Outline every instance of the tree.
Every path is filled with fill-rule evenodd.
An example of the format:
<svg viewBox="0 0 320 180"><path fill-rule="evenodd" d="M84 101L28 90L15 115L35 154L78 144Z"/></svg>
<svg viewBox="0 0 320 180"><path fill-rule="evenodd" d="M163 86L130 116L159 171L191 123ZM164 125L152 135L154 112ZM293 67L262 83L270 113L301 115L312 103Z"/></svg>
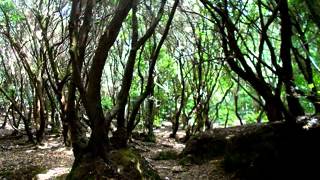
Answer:
<svg viewBox="0 0 320 180"><path fill-rule="evenodd" d="M262 33L261 32L262 38L260 41L260 55L264 51L263 46L264 42L266 42L271 54L271 61L273 68L263 62L261 57L255 57L257 61L248 61L240 46L238 45L237 34L241 40L243 38L239 32L240 31L236 26L236 25L231 19L227 8L228 4L226 3L220 7L215 6L209 1L204 0L201 1L209 12L216 24L220 30L223 50L224 50L225 56L230 68L235 72L243 79L250 83L253 88L264 98L265 104L265 108L269 121L281 120L284 118L289 122L294 120L297 116L305 114L298 100L294 95L294 85L292 73L292 66L290 50L291 45L291 28L287 2L281 1L277 4L276 8L272 11L273 15L269 18L267 23L264 23L263 17L261 17L261 7L260 9L260 13ZM275 20L278 10L280 13L281 25L280 23L281 31L281 46L280 55L282 63L282 68L278 63L275 54L275 49L266 32L268 27ZM278 82L275 88L272 88L272 85L267 83L262 72L262 63L266 67L277 76ZM287 96L288 110L281 99L281 89L283 83L286 90ZM251 64L256 68L252 71ZM246 43L243 39L242 43ZM251 54L250 49L247 49ZM248 47L246 44L243 46Z"/></svg>

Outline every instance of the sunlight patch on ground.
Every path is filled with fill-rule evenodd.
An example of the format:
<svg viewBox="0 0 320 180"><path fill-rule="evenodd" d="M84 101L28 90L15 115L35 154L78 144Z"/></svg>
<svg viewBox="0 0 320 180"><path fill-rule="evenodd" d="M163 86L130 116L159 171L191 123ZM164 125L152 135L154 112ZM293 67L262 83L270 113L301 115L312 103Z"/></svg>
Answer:
<svg viewBox="0 0 320 180"><path fill-rule="evenodd" d="M302 128L307 130L311 128L314 128L320 124L319 121L319 119L315 118L311 118L307 123L307 124L303 126L304 127Z"/></svg>
<svg viewBox="0 0 320 180"><path fill-rule="evenodd" d="M157 143L158 143L165 146L174 148L174 149L178 151L182 151L182 150L185 146L184 144L177 142L173 138L169 138L169 137L171 133L171 129L165 126L160 129L155 129L154 132L155 133L157 137L162 137L157 139ZM186 132L179 130L176 135L179 138L177 139L184 137ZM168 122L167 125L170 125L168 124L172 122Z"/></svg>
<svg viewBox="0 0 320 180"><path fill-rule="evenodd" d="M56 148L60 146L61 144L61 143L57 141L52 138L51 137L48 141L43 143L43 145L36 146L38 147L38 148L43 150L46 149Z"/></svg>
<svg viewBox="0 0 320 180"><path fill-rule="evenodd" d="M71 168L61 167L56 167L58 168L54 168L47 171L46 173L42 174L38 174L35 179L40 180L45 180L52 179L59 176L66 174L71 170Z"/></svg>
<svg viewBox="0 0 320 180"><path fill-rule="evenodd" d="M38 148L43 150L44 149L50 149L56 147L60 146L59 145L59 143L49 143L45 142L45 143L42 144L44 145L37 146Z"/></svg>
<svg viewBox="0 0 320 180"><path fill-rule="evenodd" d="M66 154L67 155L73 156L73 152L71 148L62 147L57 149L56 148L55 152L62 152Z"/></svg>
<svg viewBox="0 0 320 180"><path fill-rule="evenodd" d="M231 134L227 136L224 138L228 140L233 138L234 137L236 136L233 134Z"/></svg>
<svg viewBox="0 0 320 180"><path fill-rule="evenodd" d="M36 150L27 150L24 152L29 153L31 153L35 151Z"/></svg>

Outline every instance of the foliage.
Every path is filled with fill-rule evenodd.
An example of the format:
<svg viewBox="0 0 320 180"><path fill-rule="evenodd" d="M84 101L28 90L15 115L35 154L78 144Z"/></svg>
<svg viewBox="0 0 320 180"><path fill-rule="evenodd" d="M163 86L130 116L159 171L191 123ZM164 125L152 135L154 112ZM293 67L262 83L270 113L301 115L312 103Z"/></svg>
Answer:
<svg viewBox="0 0 320 180"><path fill-rule="evenodd" d="M13 1L14 0L1 0L0 3L0 9L1 7L0 16L0 21L2 24L0 25L4 25L5 18L4 15L5 12L8 16L8 17L13 24L13 25L17 24L23 20L24 20L24 16L23 13L21 13L20 9L18 9Z"/></svg>

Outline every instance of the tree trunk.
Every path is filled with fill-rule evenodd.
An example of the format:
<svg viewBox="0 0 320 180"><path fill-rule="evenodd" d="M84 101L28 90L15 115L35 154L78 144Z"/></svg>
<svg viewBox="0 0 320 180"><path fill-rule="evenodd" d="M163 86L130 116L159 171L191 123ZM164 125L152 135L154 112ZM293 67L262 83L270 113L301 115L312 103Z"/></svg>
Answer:
<svg viewBox="0 0 320 180"><path fill-rule="evenodd" d="M179 69L181 78L181 86L182 84L181 95L180 106L179 106L177 111L176 112L175 117L174 115L175 120L173 124L172 134L171 132L170 136L172 138L174 138L175 137L179 127L179 120L183 109L185 104L185 88L186 90L185 84L185 80L183 72L183 66L182 61L180 56L178 60L179 65Z"/></svg>
<svg viewBox="0 0 320 180"><path fill-rule="evenodd" d="M44 98L42 82L39 80L37 80L35 92L36 108L36 113L39 119L39 121L40 125L38 131L37 129L36 138L38 143L42 143L43 138L45 130L46 124L45 109Z"/></svg>
<svg viewBox="0 0 320 180"><path fill-rule="evenodd" d="M271 98L266 99L265 102L265 106L264 108L269 121L271 122L278 121L282 121L284 117L283 116L283 115L280 110L281 108L279 106L279 102L273 98L269 97Z"/></svg>
<svg viewBox="0 0 320 180"><path fill-rule="evenodd" d="M287 0L279 0L279 7L281 22L281 43L280 56L283 63L282 73L281 73L285 87L287 95L287 101L289 109L293 116L295 117L299 116L304 115L304 111L300 103L298 98L294 95L295 84L294 83L292 66L291 57L291 53L292 42L291 38L292 34L292 26L290 17L289 13L288 4ZM293 119L285 119L288 121L296 121Z"/></svg>
<svg viewBox="0 0 320 180"><path fill-rule="evenodd" d="M75 102L76 98L75 96L76 90L75 86L73 82L71 82L69 86L68 93L68 99L65 114L66 112L65 118L66 118L63 125L64 129L63 134L65 143L69 143L68 134L69 136L69 131L70 129L71 141L71 142L73 149L75 160L76 160L81 157L81 156L85 151L85 150L87 143L87 139L85 134L86 132L84 128L82 126L80 120L77 115L77 111L75 107Z"/></svg>
<svg viewBox="0 0 320 180"><path fill-rule="evenodd" d="M146 111L147 110L146 120L147 136L147 141L155 142L155 137L153 129L154 119L154 104L153 89L152 92L151 92L147 101L147 107Z"/></svg>

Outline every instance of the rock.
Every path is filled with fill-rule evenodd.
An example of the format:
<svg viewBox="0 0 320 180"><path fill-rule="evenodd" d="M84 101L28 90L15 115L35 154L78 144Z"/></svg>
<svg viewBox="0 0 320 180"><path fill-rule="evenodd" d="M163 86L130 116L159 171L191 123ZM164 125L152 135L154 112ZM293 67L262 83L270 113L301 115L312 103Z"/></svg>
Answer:
<svg viewBox="0 0 320 180"><path fill-rule="evenodd" d="M179 154L179 153L173 150L167 150L165 151L161 151L155 154L152 158L152 159L157 160L174 160L178 158Z"/></svg>
<svg viewBox="0 0 320 180"><path fill-rule="evenodd" d="M292 125L282 122L278 122L263 124L248 125L230 128L213 130L199 134L191 138L187 143L185 148L181 154L179 163L183 165L195 164L202 164L215 158L223 158L221 165L227 173L235 174L236 179L298 179L320 179L316 165L320 160L320 147L316 145L319 141L320 137L320 126L311 118L305 122ZM314 176L318 178L310 178Z"/></svg>
<svg viewBox="0 0 320 180"><path fill-rule="evenodd" d="M284 123L279 123L275 124L270 124L263 126L252 132L244 133L234 137L227 147L223 163L225 170L229 172L236 172L237 178L244 179L320 179L320 176L317 172L317 166L315 166L320 160L320 156L319 154L320 148L316 145L320 138L320 127L311 126L309 129L305 129L299 125L295 126L289 126Z"/></svg>
<svg viewBox="0 0 320 180"><path fill-rule="evenodd" d="M191 156L193 156L193 163L197 163L198 164L211 159L215 157L223 155L225 151L227 143L228 143L229 139L222 135L205 132L191 138L187 143L184 149L181 154L182 157Z"/></svg>
<svg viewBox="0 0 320 180"><path fill-rule="evenodd" d="M174 166L172 169L173 174L174 173L183 172L183 170L182 166Z"/></svg>

